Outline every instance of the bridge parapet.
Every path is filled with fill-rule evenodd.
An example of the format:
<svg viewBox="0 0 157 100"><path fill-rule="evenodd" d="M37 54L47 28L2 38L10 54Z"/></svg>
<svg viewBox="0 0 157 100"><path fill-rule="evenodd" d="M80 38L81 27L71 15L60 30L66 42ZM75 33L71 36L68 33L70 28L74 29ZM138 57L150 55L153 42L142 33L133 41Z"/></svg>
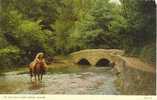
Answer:
<svg viewBox="0 0 157 100"><path fill-rule="evenodd" d="M115 49L84 49L86 50L82 50L69 54L72 55L78 55L76 54L80 55L82 53L93 53L91 52L96 53L101 53L99 52L104 53L102 52L107 53L108 53L116 55L124 55L124 51L123 50Z"/></svg>

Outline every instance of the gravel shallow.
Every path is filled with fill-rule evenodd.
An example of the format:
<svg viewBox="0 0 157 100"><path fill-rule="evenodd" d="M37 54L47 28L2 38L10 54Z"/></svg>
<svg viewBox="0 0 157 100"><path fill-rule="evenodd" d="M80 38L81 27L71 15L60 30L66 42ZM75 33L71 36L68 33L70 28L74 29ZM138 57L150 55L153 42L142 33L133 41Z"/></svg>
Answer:
<svg viewBox="0 0 157 100"><path fill-rule="evenodd" d="M99 69L94 69L97 71L84 71L76 74L76 73L57 74L48 74L44 76L44 80L41 82L30 82L30 78L28 74L20 74L18 75L14 73L10 73L6 75L2 76L0 76L0 93L27 94L96 94L113 95L120 94L116 89L115 85L114 84L115 76L108 70L103 72L102 70L107 70L106 69Z"/></svg>

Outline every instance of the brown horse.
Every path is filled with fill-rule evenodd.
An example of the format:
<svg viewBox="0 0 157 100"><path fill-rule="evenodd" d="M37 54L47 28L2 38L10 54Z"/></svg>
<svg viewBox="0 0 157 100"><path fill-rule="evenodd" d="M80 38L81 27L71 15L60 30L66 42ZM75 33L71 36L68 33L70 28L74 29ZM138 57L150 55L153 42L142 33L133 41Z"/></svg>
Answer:
<svg viewBox="0 0 157 100"><path fill-rule="evenodd" d="M47 64L46 64L44 59L43 56L40 55L44 55L42 53L38 53L36 57L32 63L31 61L31 64L29 66L29 70L31 78L31 81L34 75L35 80L36 82L37 76L39 81L42 80L44 73L45 75L46 70Z"/></svg>
<svg viewBox="0 0 157 100"><path fill-rule="evenodd" d="M33 68L34 69L30 68L30 71L31 81L33 76L34 76L36 81L37 77L36 79L37 76L39 81L42 80L43 75L45 74L45 70L46 70L44 66L44 63L42 62L37 62Z"/></svg>

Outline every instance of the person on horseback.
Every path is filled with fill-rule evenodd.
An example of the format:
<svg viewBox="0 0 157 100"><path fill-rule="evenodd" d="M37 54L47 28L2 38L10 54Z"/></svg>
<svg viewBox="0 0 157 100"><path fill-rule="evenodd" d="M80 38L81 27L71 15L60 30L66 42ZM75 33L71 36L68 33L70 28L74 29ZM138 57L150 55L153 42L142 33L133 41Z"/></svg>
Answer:
<svg viewBox="0 0 157 100"><path fill-rule="evenodd" d="M41 52L37 54L34 60L30 63L29 67L31 78L32 79L34 73L34 75L36 80L36 74L45 74L46 72L47 66L46 62L44 58L44 53ZM41 68L36 68L39 66L43 67ZM40 70L39 71L39 69L40 69Z"/></svg>

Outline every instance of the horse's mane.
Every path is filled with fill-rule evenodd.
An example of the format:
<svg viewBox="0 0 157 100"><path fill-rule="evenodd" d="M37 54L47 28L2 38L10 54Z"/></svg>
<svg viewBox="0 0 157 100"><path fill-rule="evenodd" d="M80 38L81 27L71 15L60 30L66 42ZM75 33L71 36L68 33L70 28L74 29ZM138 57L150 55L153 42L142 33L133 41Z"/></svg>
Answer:
<svg viewBox="0 0 157 100"><path fill-rule="evenodd" d="M35 57L34 61L39 58L40 55L44 55L43 54L41 51L40 53L38 53Z"/></svg>

